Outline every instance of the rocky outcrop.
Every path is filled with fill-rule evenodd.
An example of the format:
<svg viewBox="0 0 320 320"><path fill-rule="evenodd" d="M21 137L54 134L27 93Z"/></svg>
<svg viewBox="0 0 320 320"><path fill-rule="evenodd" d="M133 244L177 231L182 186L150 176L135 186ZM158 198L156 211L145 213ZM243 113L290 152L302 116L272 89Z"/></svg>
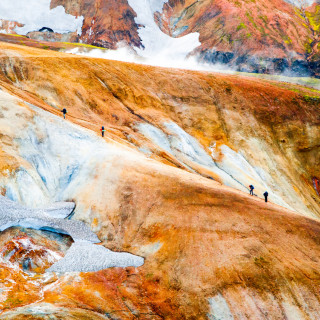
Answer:
<svg viewBox="0 0 320 320"><path fill-rule="evenodd" d="M11 34L16 32L14 31L16 27L21 27L24 25L20 23L15 21L11 21L0 19L0 30L1 34L3 32Z"/></svg>
<svg viewBox="0 0 320 320"><path fill-rule="evenodd" d="M54 42L73 42L75 43L79 41L79 37L76 32L72 33L66 33L62 34L53 32L45 31L44 32L38 31L33 31L35 32L30 32L25 35L29 38L43 42L43 41Z"/></svg>
<svg viewBox="0 0 320 320"><path fill-rule="evenodd" d="M206 50L200 53L200 61L207 63L217 64L221 66L226 65L233 70L241 72L275 74L281 74L290 76L303 77L315 76L316 77L320 76L319 69L319 62L308 63L308 61L301 59L262 57L250 55L242 55L238 56L235 52L223 52L212 50Z"/></svg>
<svg viewBox="0 0 320 320"><path fill-rule="evenodd" d="M128 4L127 0L97 1L99 0L51 0L51 7L54 8L60 5L66 8L66 12L76 16L83 16L84 20L82 28L81 40L86 43L102 47L115 49L120 41L121 42L138 47L141 45L137 30L138 27L134 21L135 13Z"/></svg>

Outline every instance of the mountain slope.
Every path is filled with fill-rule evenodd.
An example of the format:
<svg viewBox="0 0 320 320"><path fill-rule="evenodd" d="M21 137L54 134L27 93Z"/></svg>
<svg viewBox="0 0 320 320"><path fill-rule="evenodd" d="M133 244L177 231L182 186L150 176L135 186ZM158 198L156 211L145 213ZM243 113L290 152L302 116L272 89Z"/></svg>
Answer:
<svg viewBox="0 0 320 320"><path fill-rule="evenodd" d="M146 263L138 268L113 268L91 273L44 273L44 269L66 253L72 242L69 236L52 234L46 231L12 229L0 234L0 259L2 278L1 310L0 319L40 319L45 316L68 319L218 319L317 319L319 315L319 191L317 187L319 179L319 92L296 85L229 75L160 68L100 59L92 59L0 42L0 173L1 192L11 199L33 206L41 206L50 201L73 200L77 204L73 218L87 223L106 247L114 251L124 251L143 257ZM248 195L247 185L255 184L257 197ZM261 198L266 187L270 194L270 203L265 203ZM67 120L62 120L61 107L68 108ZM106 127L106 138L99 136L101 124Z"/></svg>
<svg viewBox="0 0 320 320"><path fill-rule="evenodd" d="M63 106L70 110L71 118L78 123L98 131L101 125L105 125L116 140L125 141L155 158L190 171L194 171L240 190L247 191L249 184L253 183L259 196L267 189L271 192L271 201L311 216L319 214L319 200L313 183L319 179L319 120L318 107L319 95L318 91L298 86L241 77L179 70L174 70L85 58L35 49L2 44L2 71L0 75L3 85L16 94L20 93L25 100L27 96L31 103L40 98L40 106L45 100L48 110L56 113Z"/></svg>
<svg viewBox="0 0 320 320"><path fill-rule="evenodd" d="M33 172L34 180L41 169L34 161L41 158L46 165L44 180L38 179L38 188L51 185L50 174L58 183L54 195L75 200L77 205L75 218L87 222L97 234L107 248L117 251L127 251L145 257L145 265L139 268L113 268L97 272L64 274L44 273L44 268L53 263L48 253L56 257L63 256L71 242L69 237L52 235L48 232L12 229L0 234L2 259L1 269L6 281L3 285L5 292L0 303L2 311L1 319L40 319L44 315L51 317L94 319L131 319L138 316L144 319L214 319L218 317L238 319L263 319L267 313L271 319L289 318L311 319L319 317L319 222L295 214L271 203L266 204L261 200L199 176L157 162L132 149L109 138L105 141L84 129L69 123L5 93L1 92L0 109L5 119L10 121L17 131L6 128L1 139L2 146L16 161L20 170L10 170L7 187L25 191L23 201L29 199L38 202L40 193L31 187L31 180L27 185L19 177L20 171ZM73 149L81 149L89 135L93 138L90 142L96 153L81 154L69 148L68 139L79 139ZM73 168L72 151L81 165L64 186L65 161ZM61 169L51 172L52 158ZM6 155L2 160L13 161ZM38 143L32 135L39 137ZM26 256L31 265L26 264Z"/></svg>
<svg viewBox="0 0 320 320"><path fill-rule="evenodd" d="M204 60L216 63L227 63L236 67L240 70L246 71L279 73L289 71L302 75L311 71L319 72L318 67L312 62L319 61L319 41L318 37L319 19L319 5L308 6L301 1L302 6L296 6L282 0L262 1L231 1L227 0L215 1L183 1L171 0L165 5L162 13L158 15L159 23L163 30L174 36L182 36L191 32L199 32L201 45L198 50Z"/></svg>

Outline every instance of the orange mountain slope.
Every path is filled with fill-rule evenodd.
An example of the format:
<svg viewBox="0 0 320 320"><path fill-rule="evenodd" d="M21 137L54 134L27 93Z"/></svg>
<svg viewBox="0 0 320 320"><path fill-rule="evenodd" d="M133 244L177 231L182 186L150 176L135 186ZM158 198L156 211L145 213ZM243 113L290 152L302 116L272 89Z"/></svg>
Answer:
<svg viewBox="0 0 320 320"><path fill-rule="evenodd" d="M255 183L260 197L267 187L274 192L274 201L293 210L310 215L319 215L319 199L314 186L314 178L319 179L319 115L318 111L319 95L318 91L295 85L235 76L151 67L105 60L85 58L6 44L2 44L2 71L0 75L2 84L12 92L41 106L45 103L45 108L56 114L61 114L60 109L67 107L71 120L97 131L104 125L111 136L120 141L124 141L137 148L147 147L150 156L179 167L194 171L244 191L250 183ZM203 153L209 155L214 153L215 165L203 156L196 157L183 147L175 146L168 147L161 145L150 134L150 130L156 131L166 139L171 139L172 135L184 141L192 138L173 131L175 127L168 128L169 121L175 124L199 143ZM229 177L217 170L216 166L227 172Z"/></svg>
<svg viewBox="0 0 320 320"><path fill-rule="evenodd" d="M316 319L319 315L319 198L314 181L319 178L319 91L290 84L219 74L160 68L96 59L92 59L10 44L1 43L0 102L0 161L2 193L32 205L41 204L42 199L74 200L77 206L73 218L86 222L99 237L105 247L115 251L126 251L146 258L144 265L138 268L114 268L92 273L44 274L44 267L55 262L48 258L48 250L63 256L72 241L68 236L54 236L49 232L12 228L0 234L0 251L3 276L0 319L39 319L43 316L70 319ZM246 187L253 182L258 197L249 196ZM266 203L260 198L267 187L270 195L270 202ZM101 124L107 129L105 139L99 137ZM35 262L26 268L25 253ZM64 106L68 110L66 122L62 118L61 110ZM28 239L30 245L24 246L20 239Z"/></svg>

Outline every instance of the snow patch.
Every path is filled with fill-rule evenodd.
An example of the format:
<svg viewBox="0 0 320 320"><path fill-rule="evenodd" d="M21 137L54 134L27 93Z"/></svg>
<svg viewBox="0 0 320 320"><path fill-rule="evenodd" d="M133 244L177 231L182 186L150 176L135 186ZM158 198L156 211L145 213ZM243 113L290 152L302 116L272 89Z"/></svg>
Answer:
<svg viewBox="0 0 320 320"><path fill-rule="evenodd" d="M169 1L167 0L149 0L151 12L155 13L156 12L161 12L165 3Z"/></svg>
<svg viewBox="0 0 320 320"><path fill-rule="evenodd" d="M232 320L234 319L230 310L228 304L224 298L221 294L219 294L214 297L209 299L210 308L210 312L207 317L211 320Z"/></svg>
<svg viewBox="0 0 320 320"><path fill-rule="evenodd" d="M66 220L50 216L50 213L56 216L66 217L74 210L74 204L67 203L67 204L62 203L51 206L47 212L45 209L33 209L25 207L0 195L0 231L3 231L9 227L18 226L29 228L54 231L55 232L68 234L75 240L87 240L96 243L100 242L97 236L82 222L75 220Z"/></svg>
<svg viewBox="0 0 320 320"><path fill-rule="evenodd" d="M181 60L186 58L186 56L202 43L199 42L199 33L193 33L180 38L173 38L161 31L154 20L154 13L157 11L161 11L163 4L167 1L161 0L162 1L152 0L128 0L129 4L137 14L135 21L138 25L142 25L138 31L140 38L144 48L136 48L137 53L143 57L151 57L159 59Z"/></svg>
<svg viewBox="0 0 320 320"><path fill-rule="evenodd" d="M68 217L73 212L75 208L75 204L72 202L55 202L57 203L53 203L51 206L43 208L38 208L41 210L43 210L53 218L57 218L64 219Z"/></svg>
<svg viewBox="0 0 320 320"><path fill-rule="evenodd" d="M25 25L22 27L16 27L15 30L18 34L24 35L32 31L37 31L43 27L48 27L59 33L77 32L80 36L84 18L82 17L76 17L66 13L63 6L59 6L53 9L50 9L51 0L0 0L0 19L12 21L16 21Z"/></svg>
<svg viewBox="0 0 320 320"><path fill-rule="evenodd" d="M311 6L318 1L314 0L284 0L288 3L300 8L306 8Z"/></svg>
<svg viewBox="0 0 320 320"><path fill-rule="evenodd" d="M138 267L144 264L144 259L128 253L114 252L102 246L95 245L94 243L100 242L96 235L82 222L74 220L67 220L51 218L49 215L50 212L58 210L61 206L57 204L49 209L47 213L44 209L31 209L23 207L16 203L0 195L0 232L12 226L19 226L36 229L49 230L60 233L66 233L71 235L75 242L67 252L65 257L61 259L59 255L49 252L49 261L58 261L46 271L51 272L91 272L113 267ZM26 249L31 250L36 250L41 248L31 243L28 239L15 240ZM62 207L62 211L61 216L65 216L66 208ZM70 208L68 204L65 207Z"/></svg>
<svg viewBox="0 0 320 320"><path fill-rule="evenodd" d="M180 153L187 156L190 160L205 166L215 166L215 165L212 159L196 139L187 133L179 126L175 123L169 122L164 124L164 125L167 130L169 134L171 148L173 149L176 154Z"/></svg>
<svg viewBox="0 0 320 320"><path fill-rule="evenodd" d="M149 124L141 123L138 126L139 131L146 137L153 142L153 143L169 153L173 153L172 152L169 140L164 132L156 127Z"/></svg>
<svg viewBox="0 0 320 320"><path fill-rule="evenodd" d="M123 268L130 267L141 267L144 263L144 258L127 253L121 252L114 252L102 246L96 245L86 241L78 241L73 243L71 247L67 252L64 258L57 262L46 271L51 272L63 272L61 273L70 272L93 272L113 267L119 267Z"/></svg>
<svg viewBox="0 0 320 320"><path fill-rule="evenodd" d="M71 270L76 272L89 270L94 267L94 271L113 266L139 266L143 263L143 259L126 253L114 253L99 245L96 249L93 243L101 242L87 225L78 220L70 220L66 219L74 209L74 204L68 203L55 203L48 206L49 202L66 199L77 199L81 202L78 193L88 188L89 183L93 182L98 191L94 193L97 199L102 198L108 203L109 198L111 204L113 196L112 187L116 185L117 174L116 169L109 170L115 160L123 158L131 160L145 158L141 154L135 151L127 151L106 142L91 131L84 129L29 104L27 108L22 105L21 100L14 97L0 90L0 109L4 116L0 120L1 134L12 138L10 148L2 143L1 147L18 161L20 165L18 169L7 177L0 177L0 186L4 188L12 200L0 196L0 231L15 226L37 229L48 230L54 232L68 234L81 245L75 244L71 253L79 252L82 261L78 269L73 262L79 258L67 253L67 257L59 261L60 270ZM112 179L108 192L98 184L105 187L106 179ZM39 206L35 209L23 206L11 200L20 201L32 207ZM90 252L95 252L97 263L93 258ZM81 216L83 212L78 207L77 214ZM88 260L84 260L84 256L89 256Z"/></svg>

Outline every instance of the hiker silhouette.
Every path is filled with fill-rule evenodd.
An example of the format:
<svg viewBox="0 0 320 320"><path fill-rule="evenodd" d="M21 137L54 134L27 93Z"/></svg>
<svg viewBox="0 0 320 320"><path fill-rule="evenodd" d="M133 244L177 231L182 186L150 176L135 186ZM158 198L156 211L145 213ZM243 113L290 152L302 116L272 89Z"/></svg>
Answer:
<svg viewBox="0 0 320 320"><path fill-rule="evenodd" d="M100 130L102 135L103 138L104 136L104 132L106 131L103 125Z"/></svg>
<svg viewBox="0 0 320 320"><path fill-rule="evenodd" d="M67 111L65 107L64 109L62 109L61 113L62 111L63 115L64 119L66 119L66 117Z"/></svg>

